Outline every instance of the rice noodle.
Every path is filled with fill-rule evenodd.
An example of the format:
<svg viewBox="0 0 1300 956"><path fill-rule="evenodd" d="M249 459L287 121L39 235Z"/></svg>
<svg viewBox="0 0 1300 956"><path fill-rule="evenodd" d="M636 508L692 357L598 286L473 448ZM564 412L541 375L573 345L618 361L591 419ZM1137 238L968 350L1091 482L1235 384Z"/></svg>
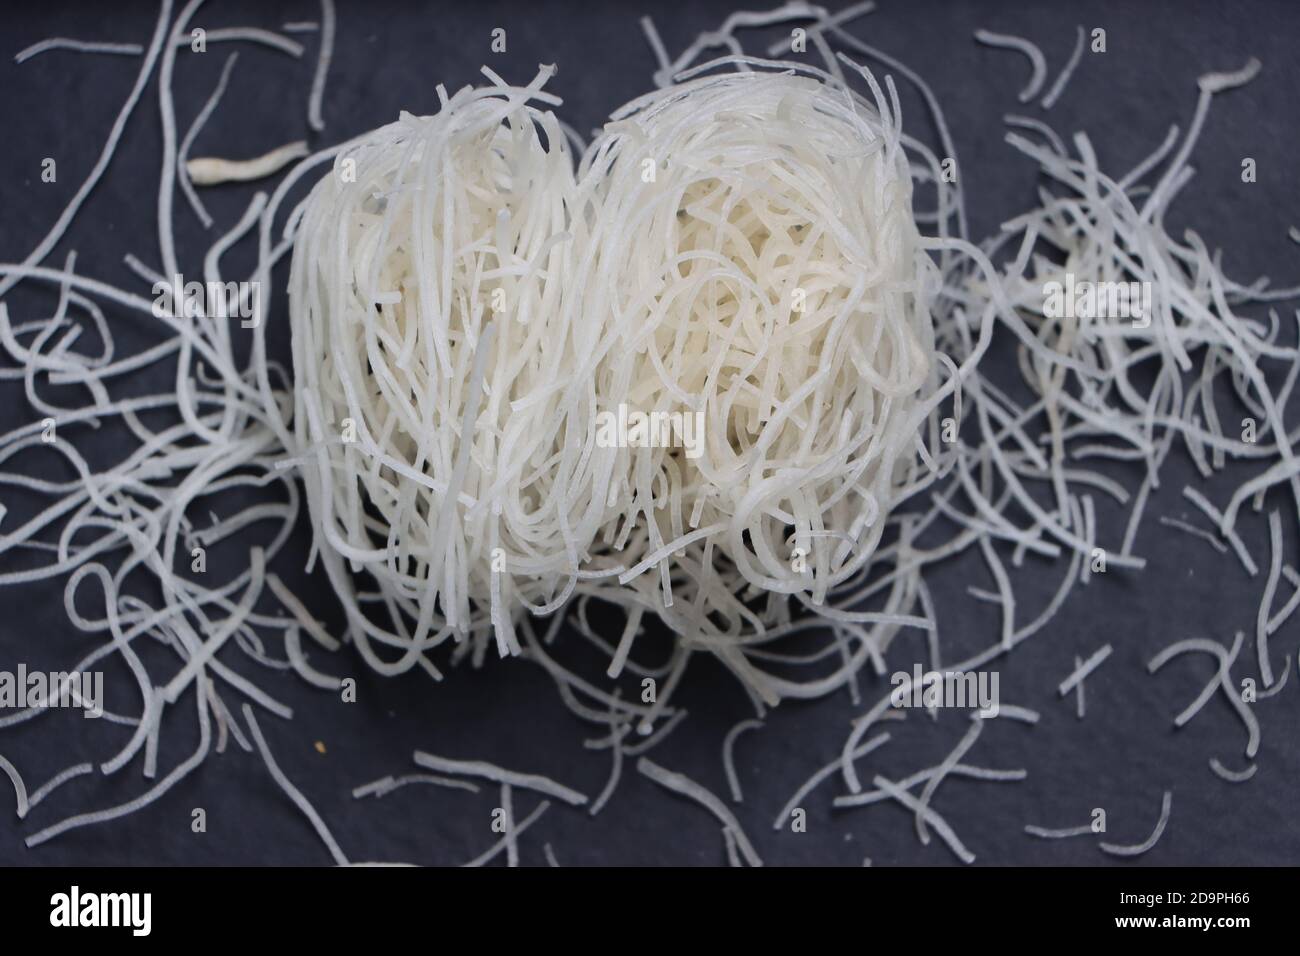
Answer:
<svg viewBox="0 0 1300 956"><path fill-rule="evenodd" d="M605 479L613 452L593 448L590 404L566 395L575 351L588 347L600 320L573 313L565 280L582 223L573 214L581 205L567 146L553 116L528 105L556 102L538 90L553 70L547 67L527 89L500 85L459 91L432 117L403 116L335 157L333 170L315 187L303 214L290 280L296 385L295 438L323 563L342 601L357 646L372 665L389 674L408 669L448 638L488 641L495 629L501 651L519 653L509 621L527 607L553 606L572 590L605 516ZM362 609L356 572L364 569L379 587L393 622L382 628ZM493 323L490 299L500 294L507 312ZM400 652L384 661L376 644ZM339 172L355 163L355 181Z"/></svg>
<svg viewBox="0 0 1300 956"><path fill-rule="evenodd" d="M599 408L612 413L624 405L686 419L697 415L704 433L697 446L619 448L608 494L621 533L615 541L627 570L618 577L674 631L708 648L765 702L808 691L759 669L749 650L788 618L783 599L755 613L734 598L747 587L794 597L812 613L839 614L826 598L865 579L898 485L904 481L915 433L938 403L927 300L931 267L919 249L908 209L911 191L891 103L877 86L874 105L839 88L831 75L806 67L792 74L756 58L731 57L681 71L677 83L625 105L587 149L579 176L599 179L601 209L573 283L581 290L574 307L586 313L614 314L612 325L588 361ZM852 664L817 693L848 681ZM593 581L581 593L607 592L611 585ZM866 643L849 660L866 659Z"/></svg>
<svg viewBox="0 0 1300 956"><path fill-rule="evenodd" d="M637 763L638 771L663 787L694 800L713 813L735 840L738 851L750 866L761 866L762 862L734 815L720 799L698 784L681 774L669 771L643 756Z"/></svg>
<svg viewBox="0 0 1300 956"><path fill-rule="evenodd" d="M1130 857L1141 855L1150 850L1158 841L1168 822L1171 809L1172 791L1165 791L1163 795L1160 816L1152 833L1147 839L1138 844L1130 845L1122 845L1101 841L1098 846L1105 852L1115 856Z"/></svg>
<svg viewBox="0 0 1300 956"><path fill-rule="evenodd" d="M1043 109L1050 109L1060 97L1078 65L1083 54L1085 43L1085 31L1081 25L1076 27L1076 43L1066 64L1041 102Z"/></svg>
<svg viewBox="0 0 1300 956"><path fill-rule="evenodd" d="M1018 99L1023 103L1030 101L1040 92L1046 80L1046 60L1040 48L1027 39L1014 36L994 33L986 30L977 30L974 35L979 42L989 46L1010 49L1023 53L1030 61L1032 71L1030 79L1018 95Z"/></svg>

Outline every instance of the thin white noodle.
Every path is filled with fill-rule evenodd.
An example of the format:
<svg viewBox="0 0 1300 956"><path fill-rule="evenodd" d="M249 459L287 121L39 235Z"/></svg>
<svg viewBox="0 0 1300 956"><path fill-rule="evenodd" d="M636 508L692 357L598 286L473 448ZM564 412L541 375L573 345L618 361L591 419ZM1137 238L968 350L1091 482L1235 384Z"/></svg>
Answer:
<svg viewBox="0 0 1300 956"><path fill-rule="evenodd" d="M1250 780L1258 770L1258 764L1252 762L1244 771L1234 771L1229 769L1216 757L1211 757L1209 763L1212 771L1221 778L1231 783L1241 783Z"/></svg>
<svg viewBox="0 0 1300 956"><path fill-rule="evenodd" d="M1041 718L1040 713L1031 709L1015 705L1000 703L997 716L1016 720L1033 725L1038 723Z"/></svg>
<svg viewBox="0 0 1300 956"><path fill-rule="evenodd" d="M729 827L723 827L722 830L729 866L733 868L740 868L744 865L739 853L737 841Z"/></svg>
<svg viewBox="0 0 1300 956"><path fill-rule="evenodd" d="M964 845L943 817L931 808L926 806L905 790L883 776L876 775L873 779L873 785L886 793L896 801L915 813L922 815L927 823L932 826L957 857L964 863L969 864L975 862L975 856Z"/></svg>
<svg viewBox="0 0 1300 956"><path fill-rule="evenodd" d="M1044 109L1050 109L1063 92L1079 63L1083 54L1085 45L1085 32L1082 25L1078 25L1076 29L1077 33L1076 42L1071 54L1065 66L1043 98L1041 104Z"/></svg>
<svg viewBox="0 0 1300 956"><path fill-rule="evenodd" d="M1061 839L1090 834L1094 831L1090 825L1085 824L1077 827L1056 829L1045 828L1034 825L1026 825L1023 830L1028 834L1043 839Z"/></svg>
<svg viewBox="0 0 1300 956"><path fill-rule="evenodd" d="M926 812L934 794L941 783L979 738L984 726L983 720L976 715L971 722L971 726L940 764L935 767L933 773L927 781L916 804L915 826L918 837L922 843L928 845L929 841Z"/></svg>
<svg viewBox="0 0 1300 956"><path fill-rule="evenodd" d="M167 792L201 763L207 755L211 740L207 701L205 695L196 695L198 703L200 738L196 751L161 780L143 794L132 800L108 809L80 814L65 819L26 838L24 842L28 848L33 848L70 830L84 826L108 822L134 812L150 804Z"/></svg>
<svg viewBox="0 0 1300 956"><path fill-rule="evenodd" d="M246 703L241 707L254 741L270 773L275 781L309 821L325 845L337 865L348 866L347 859L323 820L303 794L292 784L279 767L271 753L250 705Z"/></svg>
<svg viewBox="0 0 1300 956"><path fill-rule="evenodd" d="M445 758L422 751L416 751L414 755L415 763L424 768L440 772L481 778L523 789L529 789L555 798L574 806L579 806L588 802L585 796L544 776L513 772L483 761L464 761Z"/></svg>
<svg viewBox="0 0 1300 956"><path fill-rule="evenodd" d="M1045 58L1040 48L1029 40L1015 36L995 33L985 30L977 30L974 35L976 40L988 46L1015 50L1025 55L1030 61L1032 71L1030 79L1018 95L1020 102L1028 102L1038 95L1046 81L1047 69Z"/></svg>
<svg viewBox="0 0 1300 956"><path fill-rule="evenodd" d="M630 724L619 724L613 705L610 714L612 763L610 776L605 786L597 797L592 803L589 810L590 815L594 816L603 808L614 792L621 778L624 757L623 738L631 729Z"/></svg>
<svg viewBox="0 0 1300 956"><path fill-rule="evenodd" d="M1289 566L1284 566L1282 570L1284 574L1295 589L1289 599L1267 623L1267 630L1270 636L1275 633L1290 617L1300 605L1300 574Z"/></svg>
<svg viewBox="0 0 1300 956"><path fill-rule="evenodd" d="M7 759L0 754L0 768L11 780L15 793L17 816L21 819L25 817L28 811L29 805L27 790L24 782L16 767Z"/></svg>
<svg viewBox="0 0 1300 956"><path fill-rule="evenodd" d="M743 802L743 796L734 760L734 746L739 735L747 730L762 728L765 723L759 719L750 719L741 721L731 728L724 738L722 749L722 755L724 770L732 796L733 801L737 803Z"/></svg>
<svg viewBox="0 0 1300 956"><path fill-rule="evenodd" d="M505 848L508 868L517 868L519 864L519 859L517 835L515 828L511 788L509 784L503 783L500 788L501 807L503 822Z"/></svg>
<svg viewBox="0 0 1300 956"><path fill-rule="evenodd" d="M490 862L535 823L550 807L550 801L543 800L536 808L516 825L506 834L481 855L466 863L461 865L466 868L476 868L481 867Z"/></svg>
<svg viewBox="0 0 1300 956"><path fill-rule="evenodd" d="M42 53L57 50L69 50L79 52L87 52L126 55L139 55L143 53L143 47L134 43L93 42L61 37L53 37L38 42L26 48L15 55L14 62L20 64Z"/></svg>
<svg viewBox="0 0 1300 956"><path fill-rule="evenodd" d="M801 784L776 816L776 820L772 825L772 829L779 830L789 822L790 816L805 797L842 766L842 757L837 757ZM853 750L852 756L853 760L860 760L873 750L889 742L888 731L873 737Z"/></svg>
<svg viewBox="0 0 1300 956"><path fill-rule="evenodd" d="M1132 857L1144 854L1156 844L1163 833L1170 817L1172 795L1172 791L1165 791L1163 795L1160 816L1152 833L1147 839L1138 844L1128 845L1123 845L1104 842L1099 843L1099 847L1105 852L1115 856Z"/></svg>
<svg viewBox="0 0 1300 956"><path fill-rule="evenodd" d="M258 157L243 160L203 157L187 159L185 167L190 179L195 185L206 186L232 182L244 182L257 180L274 174L289 164L308 155L309 151L305 141L296 141L276 148Z"/></svg>
<svg viewBox="0 0 1300 956"><path fill-rule="evenodd" d="M1269 515L1271 558L1269 573L1257 612L1256 629L1256 646L1261 679L1265 689L1270 688L1274 682L1274 674L1269 654L1269 632L1268 627L1269 613L1273 603L1282 570L1282 528L1280 511L1274 510Z"/></svg>
<svg viewBox="0 0 1300 956"><path fill-rule="evenodd" d="M186 162L193 143L218 105L227 87L231 73L238 57L237 51L229 56L224 65L217 84L201 111L195 118L181 142L177 156L178 180L185 195L206 229L211 227L213 220L196 193Z"/></svg>
<svg viewBox="0 0 1300 956"><path fill-rule="evenodd" d="M336 14L333 0L321 0L322 16L321 24L320 49L309 98L308 117L310 127L317 132L323 131L325 125L322 113L322 105L326 80L333 53L336 25Z"/></svg>
<svg viewBox="0 0 1300 956"><path fill-rule="evenodd" d="M641 757L636 764L639 772L665 788L689 798L705 807L729 830L736 841L740 853L750 866L762 866L762 861L747 837L735 816L722 801L702 786L679 773L669 771L645 757Z"/></svg>
<svg viewBox="0 0 1300 956"><path fill-rule="evenodd" d="M409 774L398 777L387 776L357 787L353 789L352 796L356 799L369 796L380 797L386 796L398 789L414 784L426 784L478 793L480 788L472 782L430 774Z"/></svg>
<svg viewBox="0 0 1300 956"><path fill-rule="evenodd" d="M1159 522L1164 525L1178 529L1201 539L1205 541L1222 554L1226 554L1228 549L1213 534L1186 521L1161 515Z"/></svg>
<svg viewBox="0 0 1300 956"><path fill-rule="evenodd" d="M1224 527L1224 515L1216 508L1197 490L1188 486L1183 489L1184 496L1199 508L1217 525L1220 532L1232 546L1236 552L1243 566L1252 577L1258 573L1258 568L1241 538L1231 526Z"/></svg>
<svg viewBox="0 0 1300 956"><path fill-rule="evenodd" d="M1110 644L1105 644L1084 661L1058 685L1058 696L1063 697L1072 689L1086 678L1109 657L1113 650Z"/></svg>

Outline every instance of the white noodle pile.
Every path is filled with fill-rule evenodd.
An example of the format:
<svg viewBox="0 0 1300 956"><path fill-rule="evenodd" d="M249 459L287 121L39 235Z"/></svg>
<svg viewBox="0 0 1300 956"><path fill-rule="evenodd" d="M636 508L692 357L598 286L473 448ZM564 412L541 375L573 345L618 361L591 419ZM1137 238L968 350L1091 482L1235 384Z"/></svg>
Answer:
<svg viewBox="0 0 1300 956"><path fill-rule="evenodd" d="M584 174L601 178L601 204L589 251L573 283L582 291L578 311L612 315L613 332L594 370L599 405L614 414L620 406L703 424L693 449L688 430L664 447L620 448L611 499L619 518L604 534L629 568L617 580L584 583L579 590L631 608L652 610L689 643L711 649L768 702L805 688L764 675L744 656L745 645L791 622L791 597L816 612L860 579L876 551L898 491L913 478L918 430L936 403L926 400L938 376L928 302L939 275L921 247L911 211L912 182L900 140L898 109L865 72L877 98L871 105L819 70L729 58L707 65L743 69L684 78L619 110L584 156ZM858 665L868 654L865 639L852 656Z"/></svg>
<svg viewBox="0 0 1300 956"><path fill-rule="evenodd" d="M500 652L519 651L510 620L525 605L549 612L564 602L604 520L605 494L614 453L593 447L591 389L570 388L600 333L601 315L571 306L573 261L586 236L569 148L555 116L536 107L559 102L539 89L554 69L548 68L526 89L495 84L456 92L429 118L406 114L336 155L332 171L313 189L297 232L290 283L295 379L295 435L321 559L345 605L352 634L369 661L386 672L403 671L449 637L477 634L480 648L494 624ZM373 642L399 649L397 661L382 660ZM358 570L378 584L378 594L362 594ZM374 623L362 604L378 604L385 623Z"/></svg>

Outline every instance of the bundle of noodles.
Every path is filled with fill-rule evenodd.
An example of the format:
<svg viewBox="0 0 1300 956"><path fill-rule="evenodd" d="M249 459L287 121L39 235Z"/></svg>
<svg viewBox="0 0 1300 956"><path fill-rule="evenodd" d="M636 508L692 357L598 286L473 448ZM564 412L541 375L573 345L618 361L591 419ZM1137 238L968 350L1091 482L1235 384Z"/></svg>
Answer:
<svg viewBox="0 0 1300 956"><path fill-rule="evenodd" d="M893 630L920 620L906 615L916 592L895 588L885 607L874 613L849 611L881 541L891 507L918 481L919 430L951 383L940 389L929 306L939 275L923 250L912 212L912 183L900 133L898 107L862 69L877 102L870 104L829 74L799 65L728 57L680 74L678 83L635 100L617 112L584 156L582 176L600 181L600 210L576 283L580 312L609 315L614 328L594 370L605 444L622 443L609 499L618 515L601 536L628 566L617 580L581 582L581 593L626 607L631 622L653 611L689 646L710 649L764 700L822 693L849 678L885 636L861 625ZM764 673L754 664L763 643L829 619L857 644L834 675L800 683ZM610 672L617 672L637 628L630 622ZM792 598L815 614L792 615Z"/></svg>
<svg viewBox="0 0 1300 956"><path fill-rule="evenodd" d="M319 554L346 609L351 634L370 663L387 673L429 664L423 654L453 636L478 660L494 633L501 654L518 650L511 619L524 607L545 614L565 603L604 518L606 488L615 453L595 448L591 436L595 400L590 388L567 388L584 351L595 347L600 317L569 308L571 261L586 237L571 155L560 124L545 107L559 102L539 89L554 69L545 67L529 87L509 87L485 69L493 85L445 96L433 117L404 116L342 150L307 202L294 249L290 286L296 392L295 432ZM372 643L399 649L396 660L381 660ZM362 591L367 571L378 590Z"/></svg>

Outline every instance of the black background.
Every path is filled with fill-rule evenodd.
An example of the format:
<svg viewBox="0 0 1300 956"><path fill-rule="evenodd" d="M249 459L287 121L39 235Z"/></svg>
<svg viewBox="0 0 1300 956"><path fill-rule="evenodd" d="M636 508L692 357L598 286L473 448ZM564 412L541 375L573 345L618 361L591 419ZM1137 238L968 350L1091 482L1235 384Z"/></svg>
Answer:
<svg viewBox="0 0 1300 956"><path fill-rule="evenodd" d="M1263 582L1200 542L1157 524L1158 515L1193 517L1178 491L1195 474L1177 449L1137 539L1151 565L1139 576L1113 571L1077 592L1047 629L998 665L1003 700L1043 711L1036 728L1001 720L988 728L969 759L986 766L1028 768L1024 784L948 781L934 802L983 864L1111 864L1089 839L1044 843L1025 836L1022 826L1083 824L1093 806L1107 808L1110 841L1140 842L1155 822L1163 789L1174 789L1172 821L1159 846L1135 864L1293 864L1300 860L1300 757L1295 746L1300 681L1257 708L1264 730L1256 779L1235 787L1210 774L1210 756L1240 767L1245 730L1220 699L1180 732L1171 721L1211 675L1209 662L1184 659L1151 678L1144 663L1171 640L1252 631ZM1170 124L1188 125L1201 72L1236 69L1252 54L1265 63L1258 81L1217 100L1193 160L1199 174L1181 198L1169 229L1197 228L1241 281L1266 273L1283 285L1300 276L1300 250L1284 237L1300 218L1295 117L1300 96L1300 6L1293 2L907 3L895 0L851 29L916 68L935 88L955 138L974 236L984 236L1033 201L1033 168L1002 142L1002 112L1044 113L1015 101L1029 68L1019 55L977 46L970 34L979 27L1031 37L1045 50L1053 78L1073 46L1075 23L1107 29L1108 53L1086 55L1063 98L1046 117L1062 134L1088 129L1104 169L1125 171L1159 144ZM179 55L174 87L181 134L208 96L230 49L241 53L227 96L195 146L195 155L251 156L300 137L325 146L393 119L401 108L421 114L436 109L435 86L474 83L484 61L512 82L530 81L538 63L557 63L563 117L584 133L624 101L648 89L655 64L636 22L649 12L673 53L727 15L729 3L477 3L465 5L341 1L322 135L310 136L305 114L318 37L309 34L301 61L249 44L212 44L205 55ZM318 666L358 678L361 699L353 705L241 660L236 666L297 712L292 723L260 718L278 762L318 809L351 859L457 864L487 848L496 794L411 787L380 800L353 801L351 788L384 775L409 772L414 748L548 774L593 796L608 776L608 753L583 749L591 730L567 713L541 670L513 660L455 672L437 686L422 675L382 681L348 652ZM22 261L88 173L138 70L138 58L49 53L19 67L11 54L48 35L147 43L158 11L149 3L13 5L0 20L0 262ZM322 864L330 857L256 757L233 749L208 761L155 805L116 823L77 830L30 851L22 837L69 814L119 803L146 789L137 762L110 780L88 775L65 786L21 824L8 814L8 783L0 783L0 863ZM773 832L772 819L798 784L837 753L857 709L843 692L821 702L785 704L736 748L746 800L736 813L768 863L842 865L955 863L939 841L922 848L906 811L892 804L833 812L834 779L807 798L809 833ZM524 863L541 863L545 841L563 864L720 864L726 860L717 823L699 807L665 793L631 769L600 816L556 805L521 842ZM142 293L148 290L120 264L126 251L157 264L155 210L160 141L156 85L149 85L107 174L50 262L76 248L79 271ZM677 700L691 716L652 756L725 795L719 745L727 729L753 712L723 668L703 659L693 664ZM66 622L60 580L0 591L0 668L66 668L95 645ZM0 733L0 749L35 787L64 766L113 754L126 733L64 711ZM954 562L931 578L947 660L957 660L996 640L998 609L965 598L965 585L990 586L978 558ZM888 725L895 740L870 758L872 771L898 777L940 760L967 729L962 715ZM207 28L320 19L316 3L208 2L193 22ZM300 528L279 570L323 620L337 620L323 576L301 575L310 537ZM1116 652L1088 682L1088 717L1081 723L1054 689L1080 657L1109 641ZM1015 581L1025 615L1036 614L1065 568L1031 561ZM191 753L195 735L188 714L164 724L160 773ZM242 213L253 187L231 186L203 192L219 231ZM209 242L178 193L175 216L182 263L195 263ZM123 354L159 340L147 317L109 311ZM36 415L14 382L0 383L0 430L21 426ZM1240 527L1258 563L1267 567L1266 521L1248 510ZM929 118L903 81L905 125L929 139ZM7 297L16 322L53 296L23 288ZM888 664L906 670L924 649L916 636L899 638ZM273 356L288 356L282 294L268 330ZM1287 562L1296 565L1295 513L1283 497L1271 498L1287 518ZM1220 503L1245 475L1236 470L1201 487ZM1275 662L1296 651L1296 618L1273 640ZM112 438L81 431L77 446L113 459ZM131 681L109 693L110 708L138 711ZM129 384L143 393L167 388L161 367ZM25 511L21 494L5 492L7 530ZM229 256L228 278L252 265L247 244ZM864 708L886 691L884 680L864 675ZM1256 676L1250 637L1234 676ZM489 53L491 29L507 28L508 53ZM1117 542L1119 512L1102 510L1102 529ZM1244 156L1258 160L1258 183L1240 182ZM190 833L192 808L207 810L208 833ZM58 160L58 183L40 182L40 161ZM229 568L243 558L234 549L209 556ZM534 798L520 794L515 813L528 813ZM6 571L28 560L8 554L0 564ZM1115 469L1135 489L1139 472Z"/></svg>

